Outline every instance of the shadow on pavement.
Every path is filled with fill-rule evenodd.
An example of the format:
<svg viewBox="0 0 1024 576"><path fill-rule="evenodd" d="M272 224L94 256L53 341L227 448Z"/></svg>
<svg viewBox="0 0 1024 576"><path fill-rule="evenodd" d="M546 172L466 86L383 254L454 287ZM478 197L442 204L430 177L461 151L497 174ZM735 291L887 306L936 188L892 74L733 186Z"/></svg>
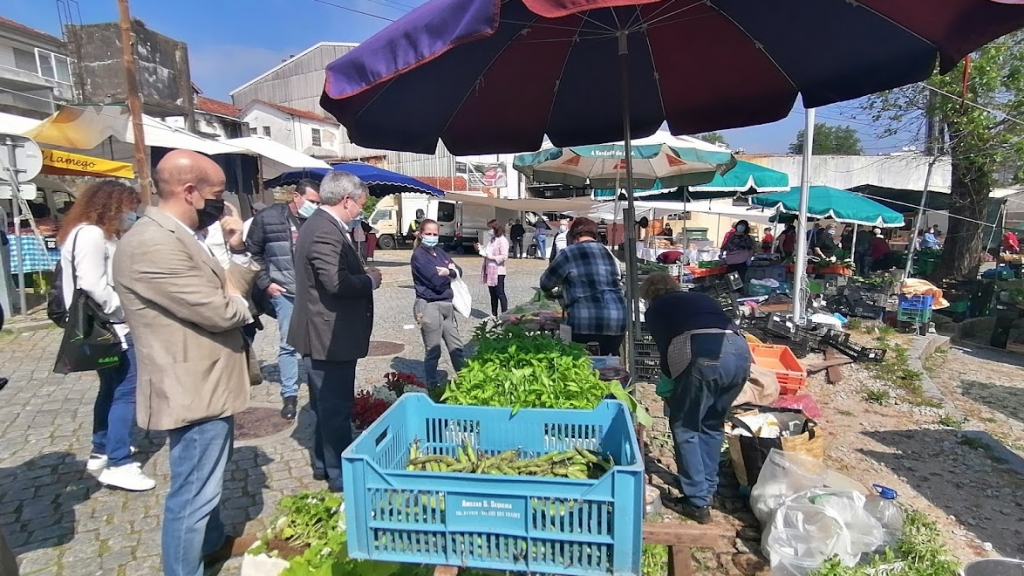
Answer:
<svg viewBox="0 0 1024 576"><path fill-rule="evenodd" d="M1019 458L1005 450L999 450L994 439L981 432L962 433L952 429L939 430L915 429L893 431L861 432L865 436L893 451L859 450L862 454L887 467L922 497L957 520L982 541L990 543L995 551L1007 557L1024 556L1024 501L1019 497L1024 486L1024 478L1011 470L1004 458ZM1015 466L1023 463L1013 462Z"/></svg>
<svg viewBox="0 0 1024 576"><path fill-rule="evenodd" d="M67 452L50 452L35 457L17 466L0 469L0 527L5 533L8 545L19 555L34 551L68 544L74 538L76 519L74 507L88 500L101 486L95 478L85 470L86 462Z"/></svg>
<svg viewBox="0 0 1024 576"><path fill-rule="evenodd" d="M960 386L960 393L966 398L971 400L1018 422L1024 425L1024 388L971 380L962 380Z"/></svg>
<svg viewBox="0 0 1024 576"><path fill-rule="evenodd" d="M258 446L244 446L235 448L227 467L225 485L221 501L221 516L228 534L239 535L245 531L246 524L260 517L264 507L263 491L268 488L268 479L262 468L273 460Z"/></svg>

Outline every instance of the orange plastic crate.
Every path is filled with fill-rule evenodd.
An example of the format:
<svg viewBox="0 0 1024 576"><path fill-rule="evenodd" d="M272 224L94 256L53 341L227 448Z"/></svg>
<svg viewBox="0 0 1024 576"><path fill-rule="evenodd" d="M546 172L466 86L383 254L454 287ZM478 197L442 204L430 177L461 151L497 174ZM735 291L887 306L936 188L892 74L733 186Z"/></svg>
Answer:
<svg viewBox="0 0 1024 576"><path fill-rule="evenodd" d="M759 366L775 373L779 382L781 395L796 395L806 386L807 380L806 370L793 353L789 347L781 345L772 345L748 343L754 363Z"/></svg>

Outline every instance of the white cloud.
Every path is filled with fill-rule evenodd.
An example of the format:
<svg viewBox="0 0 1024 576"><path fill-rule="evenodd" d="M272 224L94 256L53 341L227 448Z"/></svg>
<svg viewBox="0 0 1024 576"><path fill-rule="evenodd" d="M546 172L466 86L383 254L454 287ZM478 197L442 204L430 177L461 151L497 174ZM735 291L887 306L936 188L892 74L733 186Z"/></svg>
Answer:
<svg viewBox="0 0 1024 576"><path fill-rule="evenodd" d="M193 82L202 90L205 96L219 100L230 101L230 92L281 63L282 60L301 51L303 49L285 49L277 50L260 47L237 45L218 45L200 46L193 44L189 46L190 69Z"/></svg>

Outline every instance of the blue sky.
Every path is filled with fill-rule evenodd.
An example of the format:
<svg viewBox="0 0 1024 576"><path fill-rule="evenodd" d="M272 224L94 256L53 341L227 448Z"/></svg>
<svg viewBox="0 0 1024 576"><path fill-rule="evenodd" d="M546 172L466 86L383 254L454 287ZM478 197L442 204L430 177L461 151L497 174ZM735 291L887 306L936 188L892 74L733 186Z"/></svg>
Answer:
<svg viewBox="0 0 1024 576"><path fill-rule="evenodd" d="M396 20L419 0L132 0L132 16L143 20L149 28L188 44L193 80L208 97L230 101L229 92L293 55L321 41L360 42L387 25L388 21L328 5L332 4ZM787 119L767 125L727 131L724 135L732 148L742 148L749 153L784 153L804 124L803 110L799 106ZM60 35L56 0L3 0L0 16L55 35ZM818 112L819 122L854 126L861 135L866 155L889 152L911 143L909 138L893 138L881 141L875 137L875 130L865 120L842 115L851 105L822 108ZM114 21L118 19L117 0L78 0L83 23Z"/></svg>

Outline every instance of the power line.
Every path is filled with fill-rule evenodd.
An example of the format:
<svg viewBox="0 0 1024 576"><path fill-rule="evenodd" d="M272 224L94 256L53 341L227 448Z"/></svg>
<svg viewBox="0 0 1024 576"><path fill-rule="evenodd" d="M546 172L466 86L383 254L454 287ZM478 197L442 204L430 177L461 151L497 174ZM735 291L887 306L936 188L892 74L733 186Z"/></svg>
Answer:
<svg viewBox="0 0 1024 576"><path fill-rule="evenodd" d="M394 22L396 20L383 16L336 4L322 0L312 0L315 2L329 6L374 18L390 22Z"/></svg>

